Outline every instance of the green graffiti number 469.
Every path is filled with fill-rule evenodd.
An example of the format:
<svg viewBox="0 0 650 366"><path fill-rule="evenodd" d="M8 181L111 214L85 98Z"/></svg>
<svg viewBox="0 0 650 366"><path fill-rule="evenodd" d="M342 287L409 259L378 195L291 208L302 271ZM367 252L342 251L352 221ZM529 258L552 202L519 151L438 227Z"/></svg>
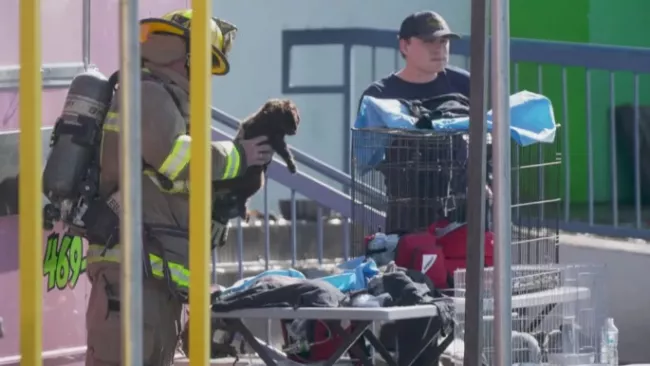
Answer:
<svg viewBox="0 0 650 366"><path fill-rule="evenodd" d="M48 292L56 288L63 291L66 287L75 288L80 277L86 270L86 259L83 253L83 240L79 237L68 235L61 236L57 233L53 233L48 237L43 262L44 275L47 279L47 290Z"/></svg>

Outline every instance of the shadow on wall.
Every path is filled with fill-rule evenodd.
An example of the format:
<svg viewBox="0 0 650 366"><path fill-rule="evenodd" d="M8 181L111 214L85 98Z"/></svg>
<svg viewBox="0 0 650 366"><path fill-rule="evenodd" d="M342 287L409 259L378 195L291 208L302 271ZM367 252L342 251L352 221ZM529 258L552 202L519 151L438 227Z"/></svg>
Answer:
<svg viewBox="0 0 650 366"><path fill-rule="evenodd" d="M18 93L12 93L8 98L1 101L2 108L5 112L0 119L0 128L11 128L9 127L16 124L18 105Z"/></svg>
<svg viewBox="0 0 650 366"><path fill-rule="evenodd" d="M18 266L18 250L17 239L18 221L16 216L19 212L18 194L19 186L19 132L0 132L0 249L4 253L0 261L0 274L17 270ZM43 162L49 151L49 141L51 133L51 128L44 128L42 131L42 140ZM34 230L41 230L39 227Z"/></svg>
<svg viewBox="0 0 650 366"><path fill-rule="evenodd" d="M19 133L17 132L5 132L0 134L0 217L14 215L18 214L18 186L19 154Z"/></svg>
<svg viewBox="0 0 650 366"><path fill-rule="evenodd" d="M19 180L18 176L19 168L19 133L17 132L8 132L0 133L0 217L17 215L19 211L18 202L18 196ZM44 128L42 131L42 142L43 162L49 152L49 145L51 132L51 128Z"/></svg>
<svg viewBox="0 0 650 366"><path fill-rule="evenodd" d="M3 179L0 183L0 216L10 216L19 214L18 199L18 195L19 179L17 175L16 176Z"/></svg>

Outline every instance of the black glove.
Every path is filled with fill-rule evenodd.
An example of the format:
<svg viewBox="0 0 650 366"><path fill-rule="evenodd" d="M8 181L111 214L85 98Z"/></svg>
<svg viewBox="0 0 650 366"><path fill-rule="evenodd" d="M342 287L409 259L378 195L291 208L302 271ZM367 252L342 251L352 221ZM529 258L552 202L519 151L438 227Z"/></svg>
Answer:
<svg viewBox="0 0 650 366"><path fill-rule="evenodd" d="M216 197L212 206L212 220L219 222L226 222L231 219L239 217L245 218L246 212L245 203L242 203L238 196L231 194L227 194Z"/></svg>
<svg viewBox="0 0 650 366"><path fill-rule="evenodd" d="M245 217L246 211L244 204L242 213L242 206L237 196L232 194L218 195L214 201L212 207L212 240L213 246L223 247L227 242L228 230L227 225L230 219L238 217Z"/></svg>

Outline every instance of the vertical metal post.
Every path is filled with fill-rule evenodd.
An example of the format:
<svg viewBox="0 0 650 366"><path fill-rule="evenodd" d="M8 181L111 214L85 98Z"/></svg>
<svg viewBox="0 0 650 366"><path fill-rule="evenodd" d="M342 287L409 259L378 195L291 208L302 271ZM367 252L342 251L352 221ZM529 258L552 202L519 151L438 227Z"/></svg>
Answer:
<svg viewBox="0 0 650 366"><path fill-rule="evenodd" d="M509 6L509 0L492 0L491 14L492 30L491 54L492 58L491 77L494 125L493 130L494 190L494 221L495 247L494 286L495 308L494 324L495 358L495 365L511 365L512 332L511 303L511 199L511 160L509 87L510 69Z"/></svg>
<svg viewBox="0 0 650 366"><path fill-rule="evenodd" d="M344 44L343 55L344 75L343 81L345 90L343 94L343 118L344 138L345 144L344 148L343 163L344 172L349 174L351 171L351 160L350 162L352 140L351 129L354 124L358 107L356 98L358 97L355 92L354 81L355 76L354 71L354 52L351 44ZM344 187L344 192L350 194L350 187Z"/></svg>
<svg viewBox="0 0 650 366"><path fill-rule="evenodd" d="M639 74L634 74L633 84L634 92L634 99L633 103L634 109L634 138L633 142L634 150L634 183L635 215L635 227L640 230L642 226L642 213L641 208L642 204L641 189L641 178L640 155L641 148L640 147L640 136L641 132L640 127L640 78Z"/></svg>
<svg viewBox="0 0 650 366"><path fill-rule="evenodd" d="M42 366L42 271L43 239L42 226L42 182L41 178L42 162L41 111L42 107L41 44L41 17L40 0L21 0L19 10L19 34L20 66L19 94L20 102L19 111L20 115L19 168L20 183L19 192L19 238L20 320L20 340L21 364L33 366Z"/></svg>
<svg viewBox="0 0 650 366"><path fill-rule="evenodd" d="M83 0L82 7L82 59L84 64L84 68L88 69L90 62L90 57L91 19L91 0Z"/></svg>
<svg viewBox="0 0 650 366"><path fill-rule="evenodd" d="M191 272L190 281L190 365L209 365L209 331L210 327L209 314L209 275L208 266L211 216L210 218L211 190L210 136L211 112L210 106L211 94L211 28L212 0L193 0L192 5L192 30L190 44L190 119L192 143L191 148L190 181L190 268Z"/></svg>
<svg viewBox="0 0 650 366"><path fill-rule="evenodd" d="M472 0L471 11L471 47L470 112L468 177L467 222L468 227L467 248L466 297L465 310L465 327L464 338L465 342L464 359L464 366L482 366L483 330L483 278L486 205L485 199L486 173L486 135L487 131L486 118L487 109L486 104L487 85L485 81L488 75L487 47L488 27L487 14L488 0Z"/></svg>
<svg viewBox="0 0 650 366"><path fill-rule="evenodd" d="M142 285L143 266L142 249L142 160L132 158L142 156L141 149L141 81L138 6L138 0L120 0L120 100L121 123L120 128L120 165L121 235L120 242L122 246L121 271L121 321L122 365L142 365L143 360Z"/></svg>

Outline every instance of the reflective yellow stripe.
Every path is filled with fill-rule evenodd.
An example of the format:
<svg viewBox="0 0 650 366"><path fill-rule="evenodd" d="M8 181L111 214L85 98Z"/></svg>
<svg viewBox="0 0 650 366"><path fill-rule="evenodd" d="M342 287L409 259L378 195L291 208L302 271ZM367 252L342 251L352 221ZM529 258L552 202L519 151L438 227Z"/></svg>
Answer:
<svg viewBox="0 0 650 366"><path fill-rule="evenodd" d="M119 126L115 125L109 125L105 124L103 127L103 130L106 131L115 132L119 132Z"/></svg>
<svg viewBox="0 0 650 366"><path fill-rule="evenodd" d="M145 169L144 173L162 192L169 193L189 193L189 180L183 180L169 181L173 184L171 188L166 187L163 183L161 183L157 174L157 173L149 169Z"/></svg>
<svg viewBox="0 0 650 366"><path fill-rule="evenodd" d="M171 152L159 168L159 172L174 181L185 167L186 168L189 163L190 155L191 137L187 135L181 135L175 141Z"/></svg>
<svg viewBox="0 0 650 366"><path fill-rule="evenodd" d="M226 160L226 165L223 174L221 178L223 180L227 179L231 179L237 176L239 172L240 166L240 156L239 152L235 147L234 143L229 141L225 141L221 143L227 153Z"/></svg>
<svg viewBox="0 0 650 366"><path fill-rule="evenodd" d="M189 193L189 180L175 180L167 175L171 181L173 187L170 189L160 182L157 172L145 168L144 174L148 176L153 183L163 192L168 193ZM104 131L119 132L119 125L117 125L116 120L119 115L115 112L109 112L107 115L107 120L103 127ZM187 165L189 161L189 146L187 152L187 160L181 163Z"/></svg>
<svg viewBox="0 0 650 366"><path fill-rule="evenodd" d="M119 132L119 125L117 124L119 115L117 112L108 112L106 118L103 128L104 131Z"/></svg>
<svg viewBox="0 0 650 366"><path fill-rule="evenodd" d="M120 263L121 254L119 245L109 249L102 245L93 244L88 246L87 257L87 264L105 262L116 263ZM168 262L169 271L174 283L181 288L185 289L189 288L189 278L190 274L189 270L180 264L172 262ZM153 254L149 254L149 258L153 276L162 279L165 275L163 259Z"/></svg>
<svg viewBox="0 0 650 366"><path fill-rule="evenodd" d="M190 157L190 152L191 138L187 135L181 135L176 140L171 152L159 168L159 172L167 177L171 180L175 180L178 176L189 163ZM104 131L119 132L119 126L116 121L119 114L115 112L109 112L103 128Z"/></svg>

